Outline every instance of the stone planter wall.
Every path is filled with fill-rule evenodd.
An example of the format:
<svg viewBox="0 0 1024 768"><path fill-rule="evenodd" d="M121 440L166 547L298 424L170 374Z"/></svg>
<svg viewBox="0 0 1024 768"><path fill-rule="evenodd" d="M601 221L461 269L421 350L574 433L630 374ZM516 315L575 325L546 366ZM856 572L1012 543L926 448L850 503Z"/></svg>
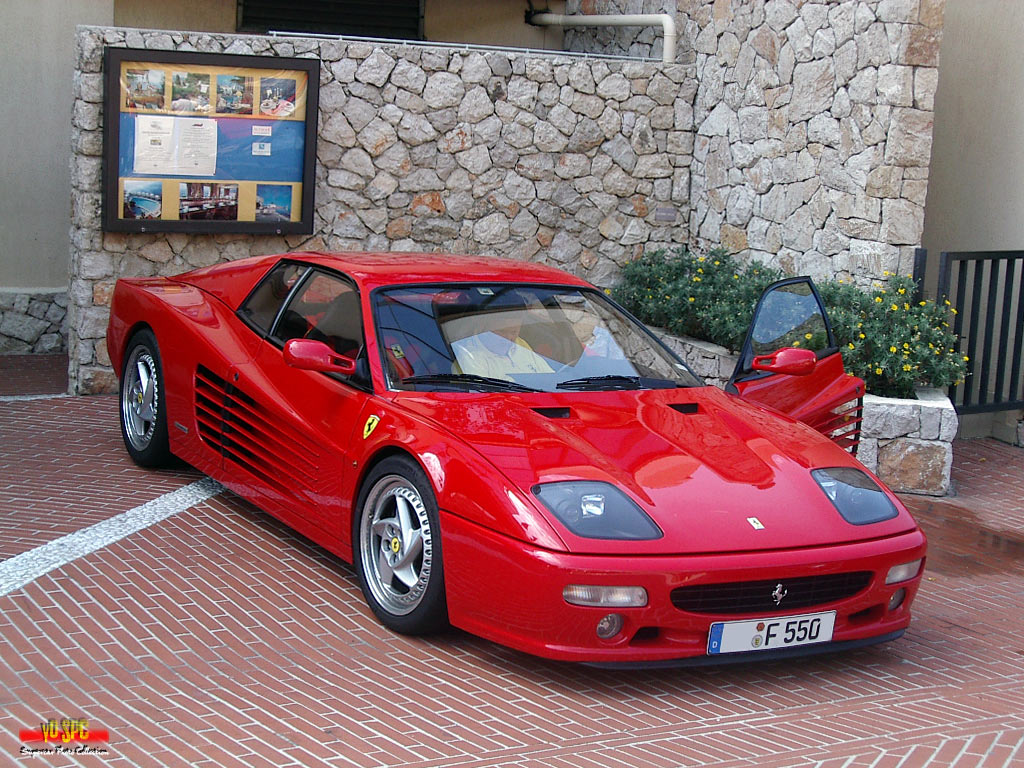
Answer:
<svg viewBox="0 0 1024 768"><path fill-rule="evenodd" d="M952 462L952 442L957 432L958 418L952 403L940 389L917 389L917 399L913 400L880 397L868 394L864 400L864 422L858 458L895 490L943 496L948 492Z"/></svg>
<svg viewBox="0 0 1024 768"><path fill-rule="evenodd" d="M949 398L941 390L922 388L917 391L917 400L879 397L869 394L865 396L861 440L857 458L895 491L942 496L948 493L952 461L952 443L958 428L957 414ZM723 347L694 339L673 336L655 328L657 334L700 375L710 384L723 388L735 368L738 358Z"/></svg>
<svg viewBox="0 0 1024 768"><path fill-rule="evenodd" d="M658 336L696 372L707 383L723 389L732 374L738 361L738 356L730 353L726 348L712 343L687 337L674 336L660 329L654 329Z"/></svg>

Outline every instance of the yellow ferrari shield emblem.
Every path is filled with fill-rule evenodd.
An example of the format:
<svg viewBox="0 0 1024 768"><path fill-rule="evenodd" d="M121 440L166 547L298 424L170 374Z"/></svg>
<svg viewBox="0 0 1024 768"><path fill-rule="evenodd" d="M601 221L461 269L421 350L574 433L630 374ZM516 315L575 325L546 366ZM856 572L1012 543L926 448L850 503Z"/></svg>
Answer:
<svg viewBox="0 0 1024 768"><path fill-rule="evenodd" d="M380 420L378 416L374 415L369 416L364 425L363 434L363 440L367 439L372 433L378 425Z"/></svg>

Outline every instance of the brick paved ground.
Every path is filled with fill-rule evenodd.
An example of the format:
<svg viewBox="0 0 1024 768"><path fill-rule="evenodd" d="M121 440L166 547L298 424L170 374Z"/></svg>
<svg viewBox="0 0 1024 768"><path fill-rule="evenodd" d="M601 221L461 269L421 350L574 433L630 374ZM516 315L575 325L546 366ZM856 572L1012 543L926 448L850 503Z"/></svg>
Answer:
<svg viewBox="0 0 1024 768"><path fill-rule="evenodd" d="M147 471L135 465L128 457L117 425L118 403L116 396L95 399L63 397L43 400L17 400L0 403L0 520L0 560L9 557L133 507L202 477L185 464L175 471Z"/></svg>
<svg viewBox="0 0 1024 768"><path fill-rule="evenodd" d="M0 355L0 396L19 395L23 396L60 393L65 393L68 388L68 356L64 354L32 354L18 355Z"/></svg>
<svg viewBox="0 0 1024 768"><path fill-rule="evenodd" d="M979 440L957 444L954 474L960 495L946 500L907 497L932 541L928 572L908 635L894 643L838 656L714 669L610 672L534 659L457 632L430 639L407 639L382 630L364 605L350 567L229 494L221 494L38 578L0 598L0 714L0 763L51 765L287 765L488 767L498 765L567 767L574 766L1024 766L1024 451ZM147 473L132 466L120 444L114 397L0 401L0 558L80 526L128 509L196 479L192 473ZM17 731L50 717L83 716L111 733L107 756L19 758Z"/></svg>

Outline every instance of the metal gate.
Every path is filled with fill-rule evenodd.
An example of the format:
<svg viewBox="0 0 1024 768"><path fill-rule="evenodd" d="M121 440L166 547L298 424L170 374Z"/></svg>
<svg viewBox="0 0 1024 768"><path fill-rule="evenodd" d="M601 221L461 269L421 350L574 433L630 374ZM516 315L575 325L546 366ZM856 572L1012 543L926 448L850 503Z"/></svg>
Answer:
<svg viewBox="0 0 1024 768"><path fill-rule="evenodd" d="M968 357L967 376L964 385L950 387L949 396L960 414L980 413L1024 408L1024 379L1022 375L1022 358L1024 354L1024 251L1000 251L996 252L942 252L938 288L938 300L948 299L955 310L954 331L960 341L960 352Z"/></svg>

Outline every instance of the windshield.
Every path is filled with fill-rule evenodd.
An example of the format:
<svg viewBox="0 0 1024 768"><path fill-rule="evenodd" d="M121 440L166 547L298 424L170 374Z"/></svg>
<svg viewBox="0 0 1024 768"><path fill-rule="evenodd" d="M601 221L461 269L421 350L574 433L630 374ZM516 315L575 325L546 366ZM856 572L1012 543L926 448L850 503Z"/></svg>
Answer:
<svg viewBox="0 0 1024 768"><path fill-rule="evenodd" d="M487 284L408 287L381 290L374 296L374 313L390 388L408 390L481 391L550 391L668 388L702 385L700 381L682 362L595 290L571 287Z"/></svg>

